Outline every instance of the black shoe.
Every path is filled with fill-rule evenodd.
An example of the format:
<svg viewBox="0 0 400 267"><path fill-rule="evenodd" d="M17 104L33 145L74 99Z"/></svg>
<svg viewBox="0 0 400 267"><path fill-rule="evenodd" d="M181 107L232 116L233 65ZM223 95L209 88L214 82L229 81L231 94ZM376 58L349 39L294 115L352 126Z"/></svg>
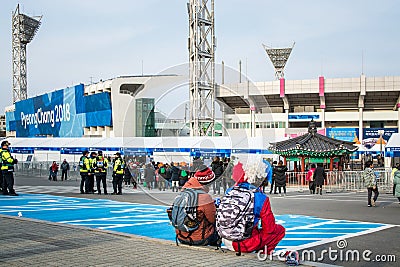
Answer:
<svg viewBox="0 0 400 267"><path fill-rule="evenodd" d="M105 191L104 195L108 195L107 191L106 193Z"/></svg>
<svg viewBox="0 0 400 267"><path fill-rule="evenodd" d="M14 192L15 193L11 193L8 195L13 196L18 196L18 194Z"/></svg>
<svg viewBox="0 0 400 267"><path fill-rule="evenodd" d="M1 193L4 195L8 195L10 194L6 191L6 192Z"/></svg>
<svg viewBox="0 0 400 267"><path fill-rule="evenodd" d="M101 195L101 192L96 193L99 195Z"/></svg>
<svg viewBox="0 0 400 267"><path fill-rule="evenodd" d="M117 195L122 195L122 192L118 192Z"/></svg>
<svg viewBox="0 0 400 267"><path fill-rule="evenodd" d="M111 193L111 195L118 195L116 194L118 193L115 192Z"/></svg>

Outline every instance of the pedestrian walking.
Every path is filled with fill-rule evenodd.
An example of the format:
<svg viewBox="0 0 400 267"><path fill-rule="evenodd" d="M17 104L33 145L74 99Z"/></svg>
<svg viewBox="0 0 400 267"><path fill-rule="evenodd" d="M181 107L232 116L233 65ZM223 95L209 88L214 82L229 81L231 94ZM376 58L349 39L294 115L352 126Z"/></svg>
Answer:
<svg viewBox="0 0 400 267"><path fill-rule="evenodd" d="M214 194L218 193L219 196L222 182L222 176L224 172L223 163L217 155L216 157L214 157L213 161L211 164L211 168L215 175L215 180L213 184L213 192Z"/></svg>
<svg viewBox="0 0 400 267"><path fill-rule="evenodd" d="M172 161L171 166L171 172L172 188L172 192L174 192L176 190L177 193L179 189L179 185L180 169L178 167L178 163L173 163Z"/></svg>
<svg viewBox="0 0 400 267"><path fill-rule="evenodd" d="M314 172L314 178L316 189L316 194L318 194L322 195L322 187L326 178L326 173L322 165L323 164L318 163L317 166L316 170Z"/></svg>
<svg viewBox="0 0 400 267"><path fill-rule="evenodd" d="M362 180L364 181L364 185L367 187L368 195L368 207L371 207L376 206L376 202L379 195L379 193L377 183L377 178L373 170L373 162L371 161L366 161L365 165L365 169L363 173L362 174ZM374 193L374 197L372 199L372 192Z"/></svg>
<svg viewBox="0 0 400 267"><path fill-rule="evenodd" d="M138 169L137 164L133 164L131 170L130 169L131 173L131 182L133 186L133 189L137 189L137 183L139 174L139 170Z"/></svg>
<svg viewBox="0 0 400 267"><path fill-rule="evenodd" d="M276 194L276 188L275 191L274 188L275 182L275 176L273 173L272 178L270 192L271 195L273 191L273 189L275 194ZM273 168L277 165L277 161L273 161L272 168L273 171L275 169Z"/></svg>
<svg viewBox="0 0 400 267"><path fill-rule="evenodd" d="M394 173L394 177L393 182L394 185L393 190L393 194L398 200L400 205L400 171L397 167L397 169Z"/></svg>
<svg viewBox="0 0 400 267"><path fill-rule="evenodd" d="M316 169L316 165L315 164L311 164L311 167L309 171L307 172L306 181L308 181L309 185L310 194L315 194L315 187L314 174Z"/></svg>
<svg viewBox="0 0 400 267"><path fill-rule="evenodd" d="M288 170L286 166L283 165L283 161L281 159L278 164L273 170L273 175L275 178L275 189L274 193L277 194L277 188L279 192L279 196L281 196L281 188L283 188L283 192L285 196L286 194L286 171Z"/></svg>
<svg viewBox="0 0 400 267"><path fill-rule="evenodd" d="M57 181L57 175L59 167L57 163L55 162L57 161L53 161L52 164L49 169L49 178L50 182L51 180L53 181Z"/></svg>
<svg viewBox="0 0 400 267"><path fill-rule="evenodd" d="M159 166L157 173L159 182L159 186L158 187L161 192L161 190L165 191L166 187L167 180L166 179L166 175L167 171L165 165L162 163L160 163Z"/></svg>
<svg viewBox="0 0 400 267"><path fill-rule="evenodd" d="M189 176L189 170L186 165L182 165L180 173L179 182L179 189L181 189L185 184L188 180Z"/></svg>
<svg viewBox="0 0 400 267"><path fill-rule="evenodd" d="M144 177L148 190L151 190L153 188L153 184L155 179L155 170L152 164L150 163L149 163L145 166L144 173Z"/></svg>
<svg viewBox="0 0 400 267"><path fill-rule="evenodd" d="M65 158L60 166L62 172L61 181L66 180L67 180L68 172L70 169L69 163L68 163L66 159Z"/></svg>

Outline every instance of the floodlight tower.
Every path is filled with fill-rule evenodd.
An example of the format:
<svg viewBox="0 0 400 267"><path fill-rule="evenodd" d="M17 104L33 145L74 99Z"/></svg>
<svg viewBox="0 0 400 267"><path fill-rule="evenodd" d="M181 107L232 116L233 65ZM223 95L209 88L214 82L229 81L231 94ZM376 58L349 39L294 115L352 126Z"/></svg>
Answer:
<svg viewBox="0 0 400 267"><path fill-rule="evenodd" d="M189 86L190 92L190 136L204 136L209 135L214 136L215 104L215 47L214 14L214 0L191 0L187 3L189 18L189 57L190 71L189 69L190 82Z"/></svg>
<svg viewBox="0 0 400 267"><path fill-rule="evenodd" d="M31 42L41 23L40 21L42 17L30 17L24 14L20 14L19 7L18 4L16 9L12 16L12 48L13 70L13 103L27 98L27 88L26 53L26 45Z"/></svg>
<svg viewBox="0 0 400 267"><path fill-rule="evenodd" d="M284 78L284 68L288 60L292 50L295 44L295 41L292 46L293 47L285 48L272 48L262 44L273 65L275 69L275 76L277 80Z"/></svg>

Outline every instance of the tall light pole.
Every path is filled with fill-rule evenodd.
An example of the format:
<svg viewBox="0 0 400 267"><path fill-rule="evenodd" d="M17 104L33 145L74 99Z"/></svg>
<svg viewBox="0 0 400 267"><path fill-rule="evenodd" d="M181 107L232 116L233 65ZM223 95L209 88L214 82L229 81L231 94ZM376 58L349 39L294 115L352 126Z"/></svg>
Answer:
<svg viewBox="0 0 400 267"><path fill-rule="evenodd" d="M190 96L190 110L189 114L190 128L190 136L205 136L209 135L214 136L215 104L215 49L214 16L214 0L191 0L187 3L189 18L189 62L190 68L189 72L190 80L189 84Z"/></svg>
<svg viewBox="0 0 400 267"><path fill-rule="evenodd" d="M19 6L18 4L16 9L12 16L12 49L13 71L13 103L27 98L27 82L26 51L26 45L31 42L39 27L41 23L41 16L37 17L30 17L24 14L20 14Z"/></svg>

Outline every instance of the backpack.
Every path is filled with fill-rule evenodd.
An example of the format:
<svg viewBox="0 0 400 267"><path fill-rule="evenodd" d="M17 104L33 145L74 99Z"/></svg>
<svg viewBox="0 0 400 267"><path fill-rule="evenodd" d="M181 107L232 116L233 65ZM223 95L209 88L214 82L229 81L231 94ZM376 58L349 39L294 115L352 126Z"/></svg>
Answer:
<svg viewBox="0 0 400 267"><path fill-rule="evenodd" d="M200 223L197 219L198 198L199 194L203 194L206 193L202 190L198 190L189 188L185 188L185 190L181 192L176 196L171 209L167 210L169 218L173 227L181 232L189 233L185 238L189 238L192 233L199 228ZM178 238L178 233L176 237L176 243Z"/></svg>
<svg viewBox="0 0 400 267"><path fill-rule="evenodd" d="M254 212L254 190L238 187L240 186L234 186L226 195L221 198L221 202L217 210L216 227L219 236L231 241L241 241L250 237L253 229L255 217ZM240 246L239 248L239 254L240 252Z"/></svg>
<svg viewBox="0 0 400 267"><path fill-rule="evenodd" d="M183 177L187 177L188 175L186 171L187 170L182 169L181 172L181 176Z"/></svg>
<svg viewBox="0 0 400 267"><path fill-rule="evenodd" d="M164 174L166 172L164 167L161 167L160 170L160 174Z"/></svg>

